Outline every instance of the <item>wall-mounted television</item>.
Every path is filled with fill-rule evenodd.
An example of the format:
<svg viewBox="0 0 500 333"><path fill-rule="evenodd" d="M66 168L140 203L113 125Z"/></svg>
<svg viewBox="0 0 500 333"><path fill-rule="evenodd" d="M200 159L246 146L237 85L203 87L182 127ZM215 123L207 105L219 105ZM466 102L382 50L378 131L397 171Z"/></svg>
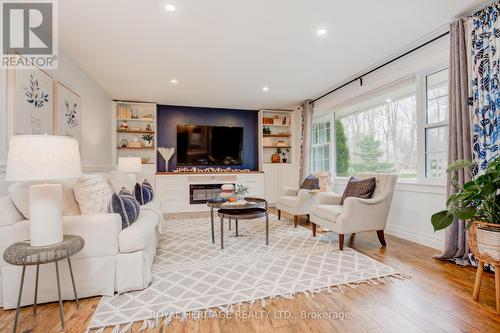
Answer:
<svg viewBox="0 0 500 333"><path fill-rule="evenodd" d="M177 159L177 165L181 166L198 165L239 165L243 164L243 127L237 127L211 126L193 125L177 125L177 149L176 153Z"/></svg>

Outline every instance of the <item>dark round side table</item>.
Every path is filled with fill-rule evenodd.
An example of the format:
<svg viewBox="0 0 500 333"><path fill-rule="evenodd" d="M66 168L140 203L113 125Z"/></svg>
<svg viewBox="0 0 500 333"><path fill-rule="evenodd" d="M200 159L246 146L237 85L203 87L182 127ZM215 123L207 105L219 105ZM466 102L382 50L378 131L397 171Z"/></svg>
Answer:
<svg viewBox="0 0 500 333"><path fill-rule="evenodd" d="M77 308L79 308L79 303L71 264L70 257L82 250L85 244L83 237L72 235L64 235L62 242L51 245L43 246L31 246L29 241L17 242L7 248L3 254L3 259L8 263L13 265L22 266L22 272L13 331L15 333L17 328L19 314L23 288L26 266L36 265L36 276L34 302L34 307L33 311L36 315L37 298L39 273L39 265L55 262L61 323L62 329L64 329L64 317L60 286L58 261L67 259L71 277L74 294L76 300Z"/></svg>

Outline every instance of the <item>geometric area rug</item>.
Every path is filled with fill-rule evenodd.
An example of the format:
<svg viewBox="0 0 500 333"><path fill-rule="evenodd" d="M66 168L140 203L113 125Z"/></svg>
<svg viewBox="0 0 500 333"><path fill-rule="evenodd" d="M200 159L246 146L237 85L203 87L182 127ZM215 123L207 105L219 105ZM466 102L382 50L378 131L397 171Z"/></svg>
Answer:
<svg viewBox="0 0 500 333"><path fill-rule="evenodd" d="M234 222L230 232L226 220L224 230L224 250L220 249L219 223L215 223L216 242L212 245L209 217L169 219L164 224L152 270L152 283L146 289L102 298L89 324L89 330L98 332L107 327L114 327L113 332L127 332L134 322L143 321L143 328L168 325L174 316L197 318L211 315L214 310L230 313L235 305L257 301L264 304L266 299L281 297L292 298L295 293L313 294L317 292L330 292L363 283L373 284L384 283L391 277L403 278L392 268L352 249L344 247L344 251L338 251L338 243L321 234L314 238L310 230L302 227L294 228L292 222L283 219L279 222L274 214L269 215L269 246L265 245L265 219L239 221L239 237L235 237Z"/></svg>

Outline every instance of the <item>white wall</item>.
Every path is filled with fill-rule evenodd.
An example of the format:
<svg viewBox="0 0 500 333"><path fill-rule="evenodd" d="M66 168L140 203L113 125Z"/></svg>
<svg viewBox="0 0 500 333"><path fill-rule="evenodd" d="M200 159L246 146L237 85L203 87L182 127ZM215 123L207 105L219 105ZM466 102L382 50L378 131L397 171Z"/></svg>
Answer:
<svg viewBox="0 0 500 333"><path fill-rule="evenodd" d="M110 168L112 164L111 143L112 138L110 113L112 109L112 99L97 83L90 78L70 59L61 52L59 52L59 69L48 71L54 79L63 83L81 96L81 117L82 131L81 150L82 164L85 170L89 171L94 170L106 170ZM6 70L0 70L0 195L6 193L8 184L4 182L6 159L7 159L6 128L7 117L6 102Z"/></svg>
<svg viewBox="0 0 500 333"><path fill-rule="evenodd" d="M434 233L430 221L431 215L445 207L446 195L446 189L445 182L431 184L423 181L401 181L397 183L386 232L392 235L439 249L443 248L444 236L443 232ZM314 112L314 117L326 114L332 115L340 106L357 97L372 91L415 73L424 73L448 66L448 38L441 39L363 78L363 86L354 83L315 103ZM346 183L346 179L337 179L335 191L342 193Z"/></svg>

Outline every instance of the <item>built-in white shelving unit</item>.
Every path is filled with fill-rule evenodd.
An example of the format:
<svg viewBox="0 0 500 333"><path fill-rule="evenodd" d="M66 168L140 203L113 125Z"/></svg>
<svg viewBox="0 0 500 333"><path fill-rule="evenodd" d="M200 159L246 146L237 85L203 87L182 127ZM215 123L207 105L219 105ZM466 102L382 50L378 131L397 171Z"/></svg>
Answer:
<svg viewBox="0 0 500 333"><path fill-rule="evenodd" d="M143 175L139 175L138 180L142 178L147 178L153 184L155 184L156 161L157 123L157 107L155 103L150 103L123 101L114 101L112 113L113 133L112 147L115 164L119 157L128 156L140 157L143 161ZM147 136L152 137L151 141L146 140Z"/></svg>

